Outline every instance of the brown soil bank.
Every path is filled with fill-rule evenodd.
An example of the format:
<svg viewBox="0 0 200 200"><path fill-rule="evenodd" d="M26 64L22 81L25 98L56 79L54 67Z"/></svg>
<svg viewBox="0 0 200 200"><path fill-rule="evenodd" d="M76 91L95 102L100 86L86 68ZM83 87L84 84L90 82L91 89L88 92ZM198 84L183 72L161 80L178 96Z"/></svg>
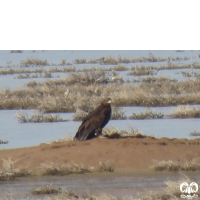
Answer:
<svg viewBox="0 0 200 200"><path fill-rule="evenodd" d="M108 160L114 164L115 171L122 172L133 172L138 173L148 171L154 160L163 161L161 160L169 161L167 160L186 162L190 161L194 158L200 156L200 139L189 140L185 139L172 139L164 138L158 139L151 137L145 138L134 138L112 139L101 139L101 138L85 141L75 141L46 144L41 144L35 147L24 148L4 150L0 150L0 170L3 170L3 164L2 159L9 157L11 160L16 161L15 166L16 167L20 166L28 169L39 170L42 163L49 164L51 161L60 165L68 163L82 164L85 166L98 166L99 162L107 161Z"/></svg>

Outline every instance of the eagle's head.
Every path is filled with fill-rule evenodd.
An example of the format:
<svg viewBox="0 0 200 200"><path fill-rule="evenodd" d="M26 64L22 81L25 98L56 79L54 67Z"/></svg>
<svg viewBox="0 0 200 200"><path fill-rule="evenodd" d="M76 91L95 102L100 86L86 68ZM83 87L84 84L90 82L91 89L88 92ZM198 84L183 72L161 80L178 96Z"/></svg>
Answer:
<svg viewBox="0 0 200 200"><path fill-rule="evenodd" d="M110 105L112 101L111 98L107 98L103 99L103 100L101 104L104 105Z"/></svg>

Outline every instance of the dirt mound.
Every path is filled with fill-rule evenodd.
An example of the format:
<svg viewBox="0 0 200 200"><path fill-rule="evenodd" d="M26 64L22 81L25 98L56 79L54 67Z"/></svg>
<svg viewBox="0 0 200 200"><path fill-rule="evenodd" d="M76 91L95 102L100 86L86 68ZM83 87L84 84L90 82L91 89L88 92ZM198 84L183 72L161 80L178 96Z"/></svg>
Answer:
<svg viewBox="0 0 200 200"><path fill-rule="evenodd" d="M112 139L101 138L85 141L78 141L60 142L49 144L41 144L35 147L23 148L16 149L0 150L0 170L4 170L2 159L8 157L15 162L16 160L15 167L21 167L34 170L40 170L41 164L56 163L59 165L70 163L82 164L85 166L98 166L99 162L110 161L114 165L115 171L124 172L134 172L139 173L143 171L149 170L149 168L153 163L154 160L167 160L186 162L190 161L194 158L200 156L200 139L189 140L185 139L175 139L163 138L157 139L153 137L147 137L145 138L134 138Z"/></svg>

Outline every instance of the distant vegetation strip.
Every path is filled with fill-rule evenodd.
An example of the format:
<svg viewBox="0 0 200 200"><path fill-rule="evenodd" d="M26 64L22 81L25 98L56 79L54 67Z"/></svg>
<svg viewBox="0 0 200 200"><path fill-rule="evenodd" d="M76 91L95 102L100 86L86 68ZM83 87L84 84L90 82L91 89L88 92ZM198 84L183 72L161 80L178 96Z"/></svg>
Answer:
<svg viewBox="0 0 200 200"><path fill-rule="evenodd" d="M164 115L163 113L159 112L157 112L153 109L147 108L145 112L135 113L133 112L131 116L127 117L123 108L117 107L113 107L112 112L111 120L121 120L132 119L136 120L149 119L153 119L174 118L200 118L200 107L180 106L177 107L177 108L171 111L171 114ZM56 122L69 121L69 119L62 119L59 115L55 115L49 114L50 115L38 114L32 114L30 118L27 113L22 114L18 113L17 112L16 117L17 117L19 122L21 123L36 122L34 123L41 122ZM72 119L74 121L81 121L86 117L88 113L80 109L79 109L73 114Z"/></svg>
<svg viewBox="0 0 200 200"><path fill-rule="evenodd" d="M22 123L29 123L27 122L31 123L30 122L34 123L43 122L65 122L69 120L63 119L58 115L54 115L50 114L49 115L37 114L39 115L35 114L32 114L31 117L28 117L28 114L23 114L17 113L16 116L17 117L19 122Z"/></svg>
<svg viewBox="0 0 200 200"><path fill-rule="evenodd" d="M170 81L169 79L163 78L159 78L155 81L145 82L136 85L128 84L124 84L122 79L119 77L112 78L104 71L95 71L80 73L81 74L70 73L67 78L56 80L49 80L42 83L34 81L30 81L27 85L27 87L11 90L10 88L6 87L0 91L0 109L37 109L44 113L75 112L78 108L86 112L88 112L94 109L103 97L109 96L112 100L112 105L117 107L128 106L144 106L148 107L159 106L185 105L200 104L200 79L194 79L177 82Z"/></svg>
<svg viewBox="0 0 200 200"><path fill-rule="evenodd" d="M8 141L6 140L1 140L0 138L0 144L8 144Z"/></svg>

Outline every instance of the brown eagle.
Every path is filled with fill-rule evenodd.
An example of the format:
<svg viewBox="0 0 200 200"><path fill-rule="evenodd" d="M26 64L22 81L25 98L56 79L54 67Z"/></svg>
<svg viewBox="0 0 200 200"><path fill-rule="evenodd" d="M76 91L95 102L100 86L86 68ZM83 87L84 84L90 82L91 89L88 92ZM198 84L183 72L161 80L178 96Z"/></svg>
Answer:
<svg viewBox="0 0 200 200"><path fill-rule="evenodd" d="M79 128L74 138L74 140L88 140L97 137L102 134L102 128L107 124L111 117L111 99L109 98L105 98L98 107L91 112L83 119L82 123Z"/></svg>

